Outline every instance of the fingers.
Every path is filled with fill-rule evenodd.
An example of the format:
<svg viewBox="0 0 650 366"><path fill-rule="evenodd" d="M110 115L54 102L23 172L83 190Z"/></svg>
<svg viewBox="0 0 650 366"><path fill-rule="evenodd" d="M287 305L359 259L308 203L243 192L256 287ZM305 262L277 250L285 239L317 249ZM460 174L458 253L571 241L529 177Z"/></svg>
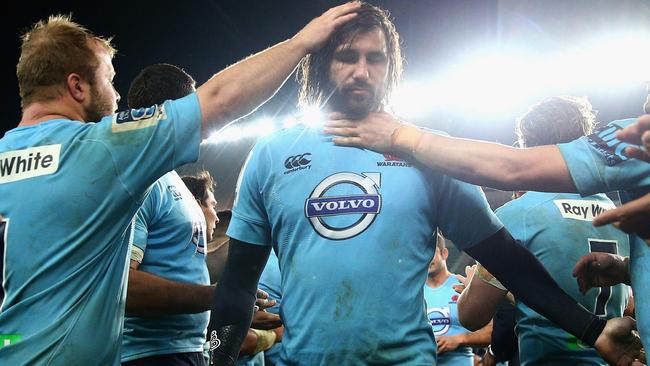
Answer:
<svg viewBox="0 0 650 366"><path fill-rule="evenodd" d="M328 9L323 15L334 18L336 18L347 15L358 10L361 6L361 2L350 2Z"/></svg>
<svg viewBox="0 0 650 366"><path fill-rule="evenodd" d="M577 279L579 290L583 295L593 286L589 278L589 272L591 271L594 260L590 255L581 257L574 267L572 274Z"/></svg>
<svg viewBox="0 0 650 366"><path fill-rule="evenodd" d="M268 293L260 289L257 289L257 293L256 294L258 299L268 299Z"/></svg>
<svg viewBox="0 0 650 366"><path fill-rule="evenodd" d="M344 115L337 113L331 113L328 118L328 122L327 120L324 125L326 127L354 127L356 126L358 122L353 122L345 117Z"/></svg>
<svg viewBox="0 0 650 366"><path fill-rule="evenodd" d="M650 212L650 194L647 195L635 200L629 202L615 209L606 211L596 217L593 221L594 226L600 226L618 221L624 220L633 215L650 215L649 210Z"/></svg>
<svg viewBox="0 0 650 366"><path fill-rule="evenodd" d="M350 21L350 20L354 18L359 14L355 13L350 13L352 14L347 14L338 18L337 19L333 21L333 26L336 28L340 27L341 25L346 23Z"/></svg>
<svg viewBox="0 0 650 366"><path fill-rule="evenodd" d="M465 285L463 284L457 284L452 286L453 290L457 292L458 294L462 294L465 288Z"/></svg>
<svg viewBox="0 0 650 366"><path fill-rule="evenodd" d="M356 131L352 128L346 127L327 127L323 128L323 133L337 136L350 137L358 137L358 135Z"/></svg>
<svg viewBox="0 0 650 366"><path fill-rule="evenodd" d="M650 154L649 154L645 151L639 148L631 146L629 146L625 148L625 154L629 157L640 160L650 163Z"/></svg>
<svg viewBox="0 0 650 366"><path fill-rule="evenodd" d="M267 299L257 299L255 303L255 304L258 308L263 310L270 307L274 306L277 302L275 300Z"/></svg>
<svg viewBox="0 0 650 366"><path fill-rule="evenodd" d="M642 144L642 136L646 132L650 131L650 115L647 114L642 116L638 117L636 123L632 124L617 132L617 138L622 141L638 145ZM650 139L650 136L646 137Z"/></svg>
<svg viewBox="0 0 650 366"><path fill-rule="evenodd" d="M336 137L332 139L332 141L335 145L341 146L345 146L354 147L361 146L361 139L358 137Z"/></svg>

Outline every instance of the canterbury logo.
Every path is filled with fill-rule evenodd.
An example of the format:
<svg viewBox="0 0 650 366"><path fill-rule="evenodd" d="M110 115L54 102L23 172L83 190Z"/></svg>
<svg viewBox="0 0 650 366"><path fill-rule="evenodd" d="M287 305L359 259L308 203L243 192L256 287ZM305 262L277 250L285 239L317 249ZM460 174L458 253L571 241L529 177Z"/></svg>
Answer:
<svg viewBox="0 0 650 366"><path fill-rule="evenodd" d="M313 154L309 153L306 153L302 154L293 156L289 156L284 162L284 166L288 169L298 168L298 167L307 165L311 163L311 160L307 159L307 156L311 156Z"/></svg>

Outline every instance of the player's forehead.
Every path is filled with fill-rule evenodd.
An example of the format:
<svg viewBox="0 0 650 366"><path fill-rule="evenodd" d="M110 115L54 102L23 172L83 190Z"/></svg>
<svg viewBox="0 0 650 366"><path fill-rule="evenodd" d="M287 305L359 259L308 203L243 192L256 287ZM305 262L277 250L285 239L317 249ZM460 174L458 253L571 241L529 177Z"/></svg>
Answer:
<svg viewBox="0 0 650 366"><path fill-rule="evenodd" d="M385 54L387 51L387 44L385 35L381 28L377 27L366 30L361 30L351 34L344 38L342 42L337 45L335 49L335 53L350 51L361 52L361 51L368 52L380 52Z"/></svg>
<svg viewBox="0 0 650 366"><path fill-rule="evenodd" d="M108 50L97 40L89 40L91 48L93 51L98 61L98 71L99 73L111 76L115 75L115 71L112 62L112 57Z"/></svg>

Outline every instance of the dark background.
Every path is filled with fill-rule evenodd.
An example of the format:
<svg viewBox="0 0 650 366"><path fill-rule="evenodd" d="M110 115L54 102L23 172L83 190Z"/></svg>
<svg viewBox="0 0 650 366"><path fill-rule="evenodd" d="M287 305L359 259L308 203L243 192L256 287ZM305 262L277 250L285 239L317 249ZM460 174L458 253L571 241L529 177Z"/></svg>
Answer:
<svg viewBox="0 0 650 366"><path fill-rule="evenodd" d="M130 81L143 67L153 63L166 62L178 65L194 76L199 85L216 72L246 56L290 37L310 20L341 1L310 0L296 1L203 0L179 1L58 1L44 2L24 1L4 6L2 41L2 117L0 124L0 136L20 121L20 103L14 68L19 54L19 35L33 23L54 13L72 13L75 20L102 36L113 36L118 53L114 60L116 89L124 96L119 109L126 108L126 95ZM619 31L648 31L650 23L650 0L546 0L542 1L492 0L394 0L390 1L369 1L390 10L401 36L407 60L404 80L421 80L447 69L485 47L511 45L531 47L541 54L572 49L591 36ZM648 73L633 81L611 87L596 82L614 71L604 68L593 72L593 83L535 90L511 103L505 101L502 113L481 115L477 105L500 85L482 85L480 80L466 82L467 98L453 108L432 111L412 122L449 132L456 136L476 138L510 144L514 141L513 126L515 118L525 112L532 103L557 93L588 96L603 121L639 115L645 96L645 83L650 73L650 58L649 63ZM200 162L180 169L180 173L189 173L208 168L216 177L220 185L216 193L221 209L230 207L237 175L254 138L228 143L203 143ZM281 117L295 112L296 86L292 78L270 102L249 118L261 116ZM650 42L639 42L638 49L632 48L617 56L624 60L644 56ZM504 193L487 192L492 205L500 205L508 195Z"/></svg>

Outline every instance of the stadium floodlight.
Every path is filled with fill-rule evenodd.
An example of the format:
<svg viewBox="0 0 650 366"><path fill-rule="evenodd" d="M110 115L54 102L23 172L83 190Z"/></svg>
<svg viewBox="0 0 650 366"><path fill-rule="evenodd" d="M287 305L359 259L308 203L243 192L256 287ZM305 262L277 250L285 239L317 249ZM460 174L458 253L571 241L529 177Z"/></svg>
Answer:
<svg viewBox="0 0 650 366"><path fill-rule="evenodd" d="M325 123L326 117L318 106L306 106L301 109L300 113L299 122L304 124L310 127L316 127L321 126Z"/></svg>
<svg viewBox="0 0 650 366"><path fill-rule="evenodd" d="M249 134L248 132L246 135L251 136L260 136L258 137L266 136L275 132L278 130L278 126L276 122L272 118L268 117L263 117L258 120L248 125Z"/></svg>
<svg viewBox="0 0 650 366"><path fill-rule="evenodd" d="M211 134L207 140L207 142L214 143L231 142L239 140L243 137L243 132L241 127L235 124L229 124L215 133Z"/></svg>

